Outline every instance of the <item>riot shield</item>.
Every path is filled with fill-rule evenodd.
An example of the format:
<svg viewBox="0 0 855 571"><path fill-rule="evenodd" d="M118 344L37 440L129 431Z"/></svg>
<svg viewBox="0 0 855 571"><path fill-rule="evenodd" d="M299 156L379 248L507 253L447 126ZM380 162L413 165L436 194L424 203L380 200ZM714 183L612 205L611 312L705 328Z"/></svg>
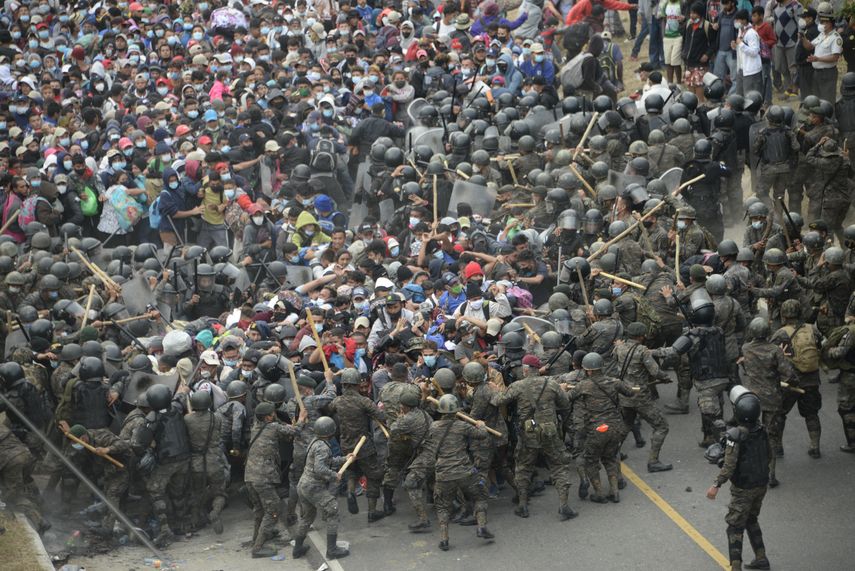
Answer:
<svg viewBox="0 0 855 571"><path fill-rule="evenodd" d="M363 193L369 191L371 186L372 178L369 173L369 161L365 160L358 165L357 170L354 188L356 194Z"/></svg>
<svg viewBox="0 0 855 571"><path fill-rule="evenodd" d="M425 145L431 148L434 153L439 153L444 154L445 150L443 140L445 132L442 128L432 128L413 136L413 147L420 145Z"/></svg>
<svg viewBox="0 0 855 571"><path fill-rule="evenodd" d="M141 275L137 274L130 280L121 285L124 304L128 311L132 315L138 315L145 312L147 307L156 303L154 294L151 290L147 281Z"/></svg>
<svg viewBox="0 0 855 571"><path fill-rule="evenodd" d="M558 118L558 113L556 110L546 109L533 109L525 116L524 121L529 127L529 132L533 134L536 138L541 139L542 128L547 125L556 122Z"/></svg>
<svg viewBox="0 0 855 571"><path fill-rule="evenodd" d="M609 183L615 186L619 195L629 184L636 183L643 185L646 185L646 181L645 177L637 175L629 175L612 170L610 169L608 179Z"/></svg>
<svg viewBox="0 0 855 571"><path fill-rule="evenodd" d="M659 178L660 181L664 182L669 194L673 192L680 184L683 173L683 168L675 167L662 174Z"/></svg>
<svg viewBox="0 0 855 571"><path fill-rule="evenodd" d="M361 202L355 202L351 207L349 219L349 226L354 229L358 228L368 216L368 206Z"/></svg>
<svg viewBox="0 0 855 571"><path fill-rule="evenodd" d="M512 321L527 326L539 336L541 336L548 331L556 331L556 328L554 324L548 320L532 316L522 315L512 319Z"/></svg>
<svg viewBox="0 0 855 571"><path fill-rule="evenodd" d="M478 214L484 217L491 217L496 199L496 190L485 186L473 184L463 180L459 180L454 183L448 209L448 216L457 216L457 205L462 202L467 203L471 206L474 214Z"/></svg>
<svg viewBox="0 0 855 571"><path fill-rule="evenodd" d="M19 328L8 332L5 341L5 353L4 357L8 358L14 350L20 347L28 345L28 341L24 331Z"/></svg>
<svg viewBox="0 0 855 571"><path fill-rule="evenodd" d="M429 104L427 100L423 98L416 98L408 105L407 110L407 114L410 119L413 125L417 125L419 121L419 112L421 108Z"/></svg>
<svg viewBox="0 0 855 571"><path fill-rule="evenodd" d="M148 388L157 384L168 386L173 393L176 389L179 381L179 377L177 371L168 375L157 375L155 374L138 371L132 373L123 391L122 399L125 403L136 406L138 397L143 395Z"/></svg>
<svg viewBox="0 0 855 571"><path fill-rule="evenodd" d="M754 153L754 145L759 135L760 131L766 127L766 123L762 121L752 124L749 128L748 136L749 138L749 166L752 171L756 169L759 164L761 157Z"/></svg>
<svg viewBox="0 0 855 571"><path fill-rule="evenodd" d="M378 204L380 212L380 222L386 224L390 223L393 220L395 211L395 202L390 198L382 200Z"/></svg>

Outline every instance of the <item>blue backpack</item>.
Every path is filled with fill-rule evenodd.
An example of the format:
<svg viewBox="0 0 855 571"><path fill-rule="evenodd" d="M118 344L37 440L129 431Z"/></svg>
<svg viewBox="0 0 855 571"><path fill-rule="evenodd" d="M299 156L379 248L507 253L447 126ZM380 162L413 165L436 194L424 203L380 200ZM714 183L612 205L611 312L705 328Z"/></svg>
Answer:
<svg viewBox="0 0 855 571"><path fill-rule="evenodd" d="M158 230L160 225L162 216L159 210L159 205L160 195L153 201L148 210L149 220L149 225L152 230Z"/></svg>

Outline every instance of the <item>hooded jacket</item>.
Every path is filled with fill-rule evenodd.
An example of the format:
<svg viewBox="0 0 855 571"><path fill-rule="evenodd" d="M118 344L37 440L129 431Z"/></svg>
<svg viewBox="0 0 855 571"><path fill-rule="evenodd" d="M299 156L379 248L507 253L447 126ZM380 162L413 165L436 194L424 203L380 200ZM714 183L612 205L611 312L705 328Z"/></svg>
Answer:
<svg viewBox="0 0 855 571"><path fill-rule="evenodd" d="M505 89L506 89L515 95L520 95L524 76L516 67L513 62L513 59L510 55L502 53L497 60L497 68L498 66L498 62L506 62L508 66L507 70L503 73L498 73L505 79Z"/></svg>
<svg viewBox="0 0 855 571"><path fill-rule="evenodd" d="M303 211L298 216L295 226L297 230L292 236L291 241L299 247L307 247L313 245L317 245L329 243L331 239L328 235L320 231L320 227L315 217L309 211ZM305 234L305 228L310 225L314 225L318 226L318 230L316 230L314 235L310 237Z"/></svg>
<svg viewBox="0 0 855 571"><path fill-rule="evenodd" d="M163 189L159 196L159 210L162 216L158 230L161 232L174 232L183 233L185 223L185 219L174 218L176 213L187 210L186 198L186 194L182 189L180 183L180 175L173 169L169 167L164 169L162 177L163 181ZM173 176L179 178L179 187L174 190L169 188L169 179ZM173 231L173 223L175 228ZM172 225L170 222L171 217Z"/></svg>

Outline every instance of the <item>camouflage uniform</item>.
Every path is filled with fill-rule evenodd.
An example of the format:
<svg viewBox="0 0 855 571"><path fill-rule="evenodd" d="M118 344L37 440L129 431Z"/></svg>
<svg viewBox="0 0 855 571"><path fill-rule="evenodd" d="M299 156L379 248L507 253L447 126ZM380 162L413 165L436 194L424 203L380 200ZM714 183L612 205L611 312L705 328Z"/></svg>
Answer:
<svg viewBox="0 0 855 571"><path fill-rule="evenodd" d="M191 451L190 468L191 488L197 496L193 504L193 520L201 526L201 512L211 500L212 508L209 517L211 522L217 521L227 499L227 489L230 471L223 447L225 425L221 414L213 411L195 411L185 417Z"/></svg>
<svg viewBox="0 0 855 571"><path fill-rule="evenodd" d="M36 487L32 485L31 475L35 460L30 452L4 423L0 423L0 485L4 492L4 497L9 503L29 517L32 523L41 530L47 523L42 517L38 506L39 500Z"/></svg>
<svg viewBox="0 0 855 571"><path fill-rule="evenodd" d="M793 170L797 162L799 145L794 133L788 128L780 126L768 126L760 130L753 142L752 149L753 155L759 159L759 178L757 179L756 192L757 197L769 207L780 211L780 201L788 189L792 180ZM789 210L799 212L801 207L801 192L792 191L790 195ZM771 136L774 142L767 149L767 140ZM768 197L771 189L772 200Z"/></svg>
<svg viewBox="0 0 855 571"><path fill-rule="evenodd" d="M572 355L567 351L563 351L555 360L550 366L548 371L550 375L558 375L566 373L570 371L572 363L571 364ZM562 351L561 347L546 349L538 348L535 352L536 355L545 366L556 353Z"/></svg>
<svg viewBox="0 0 855 571"><path fill-rule="evenodd" d="M424 488L428 478L427 469L418 470L419 466L413 461L417 458L428 435L431 424L433 420L422 408L411 410L398 418L389 425L390 437L389 453L383 483L384 488L391 488L396 487L402 471L407 467L407 472L403 485L421 521L427 520L427 515ZM409 469L406 463L410 463ZM394 462L389 461L394 458Z"/></svg>
<svg viewBox="0 0 855 571"><path fill-rule="evenodd" d="M365 436L366 440L357 458L348 470L348 490L354 491L359 472L367 479L366 495L370 514L376 511L376 502L380 495L380 488L384 474L383 465L378 459L371 427L371 419L378 423L385 420L385 416L371 400L359 394L357 386L343 385L343 395L335 398L329 406L329 411L337 413L342 453L347 454L354 451L360 437Z"/></svg>
<svg viewBox="0 0 855 571"><path fill-rule="evenodd" d="M399 438L394 436L392 427L399 418L400 410L400 397L403 391L408 384L403 382L390 380L384 384L380 390L379 399L382 403L390 435L384 477L381 485L385 488L394 490L398 484L403 470L412 459L413 450L411 448L409 438L405 438L406 434ZM411 417L413 411L406 415Z"/></svg>
<svg viewBox="0 0 855 571"><path fill-rule="evenodd" d="M649 145L647 157L650 164L650 176L656 178L673 168L683 166L687 159L683 152L678 147L673 144L667 143Z"/></svg>
<svg viewBox="0 0 855 571"><path fill-rule="evenodd" d="M615 359L620 369L619 379L640 388L638 392L628 396L620 395L620 403L625 423L629 426L633 425L637 415L653 428L648 463L652 464L659 461L659 453L669 430L668 423L654 401L659 397L655 386L657 382L671 382L669 376L659 369L650 349L632 339L629 339L615 347Z"/></svg>
<svg viewBox="0 0 855 571"><path fill-rule="evenodd" d="M242 453L246 451L250 425L247 418L247 413L245 405L238 400L230 400L220 406L217 411L223 417L223 428L224 434L223 447L230 453L234 450Z"/></svg>
<svg viewBox="0 0 855 571"><path fill-rule="evenodd" d="M842 420L847 444L844 449L850 452L855 450L855 366L849 363L855 363L855 353L853 349L855 345L855 327L849 325L849 332L846 332L838 345L828 349L828 355L831 359L844 360L846 367L841 368L838 387L838 412Z"/></svg>
<svg viewBox="0 0 855 571"><path fill-rule="evenodd" d="M812 169L812 178L808 181L807 194L809 200L807 220L816 220L822 218L828 225L829 229L837 235L839 242L843 244L842 225L850 205L850 175L849 162L839 150L825 151L820 144L808 151L805 157L805 163Z"/></svg>
<svg viewBox="0 0 855 571"><path fill-rule="evenodd" d="M801 301L802 291L796 280L796 275L794 271L789 268L781 266L774 275L769 275L767 278L768 287L760 288L754 288L751 290L754 296L766 298L769 312L769 320L771 329L776 331L780 326L780 308L784 301L791 299L795 299Z"/></svg>
<svg viewBox="0 0 855 571"><path fill-rule="evenodd" d="M849 273L845 269L839 268L828 271L823 268L810 281L809 286L818 299L819 305L819 310L816 320L816 325L823 334L827 336L835 328L843 325L844 317L850 294L853 288L853 283Z"/></svg>
<svg viewBox="0 0 855 571"><path fill-rule="evenodd" d="M280 452L282 440L292 438L299 434L298 428L273 421L274 422L257 422L253 427L247 457L244 479L253 509L254 517L253 550L260 549L266 541L274 537L279 514L280 498L275 489L282 480Z"/></svg>
<svg viewBox="0 0 855 571"><path fill-rule="evenodd" d="M498 406L516 403L519 424L517 431L519 438L515 451L515 481L518 491L520 507L527 505L529 487L531 483L536 461L541 454L549 466L552 482L558 493L560 506L566 506L570 487L569 465L570 461L560 431L559 411L569 410L570 404L565 393L553 377L532 376L521 379L513 383L503 392L494 394L491 400L491 405Z"/></svg>
<svg viewBox="0 0 855 571"><path fill-rule="evenodd" d="M567 398L580 406L580 412L585 420L585 443L584 454L587 477L595 495L592 499L602 498L599 468L601 462L606 471L610 488L610 494L614 501L618 501L618 450L627 432L627 427L622 418L619 406L619 395L632 396L634 391L628 384L618 379L606 376L600 371L591 371L574 387L567 393Z"/></svg>
<svg viewBox="0 0 855 571"><path fill-rule="evenodd" d="M791 364L779 346L765 340L755 339L742 345L743 359L740 366L740 383L759 397L763 416L763 423L767 428L770 445L773 450L777 449L782 436L782 415L783 393L780 383L787 382L794 387L797 383L797 378ZM776 454L771 454L769 461L770 480L775 481Z"/></svg>
<svg viewBox="0 0 855 571"><path fill-rule="evenodd" d="M739 348L742 338L742 333L746 325L746 321L742 308L738 302L728 295L717 295L712 297L715 308L715 314L714 325L720 328L724 334L726 362L728 366L728 377L734 381L736 377L736 360L739 356Z"/></svg>
<svg viewBox="0 0 855 571"><path fill-rule="evenodd" d="M63 361L59 365L51 374L50 379L50 384L52 395L54 402L59 402L63 395L66 383L74 376L71 372L75 365L73 362Z"/></svg>
<svg viewBox="0 0 855 571"><path fill-rule="evenodd" d="M605 361L606 367L614 367L613 355L614 342L623 336L623 327L619 318L611 317L600 318L588 327L584 334L577 341L577 348L590 352L595 352L601 355Z"/></svg>
<svg viewBox="0 0 855 571"><path fill-rule="evenodd" d="M752 317L755 313L755 297L750 290L750 286L755 285L761 285L758 280L758 276L752 272L750 268L739 263L734 262L723 274L725 278L730 296L738 301L743 311L744 316Z"/></svg>
<svg viewBox="0 0 855 571"><path fill-rule="evenodd" d="M816 147L821 139L826 136L834 140L838 140L836 128L829 121L818 125L805 124L795 133L800 142L800 148L798 166L795 172L795 179L790 189L792 197L790 205L799 205L795 212L801 212L800 208L803 194L802 189L806 188L809 196L811 192L817 190L811 188L815 176L814 167L807 159L807 154ZM819 217L812 218L808 216L808 220L815 220ZM825 181L824 177L818 180Z"/></svg>
<svg viewBox="0 0 855 571"><path fill-rule="evenodd" d="M336 534L338 530L339 518L337 499L335 495L336 471L346 461L345 457L334 457L329 440L313 439L308 447L305 459L305 467L297 485L300 500L301 514L296 533L296 538L305 538L309 528L316 518L318 509L320 509L322 518L326 524L327 535Z"/></svg>
<svg viewBox="0 0 855 571"><path fill-rule="evenodd" d="M482 382L473 388L471 397L470 416L478 420L483 420L488 428L496 430L502 434L501 438L492 437L488 439L476 441L470 444L474 464L476 469L483 475L487 476L492 468L498 474L515 489L515 484L512 472L507 465L506 454L508 442L507 431L507 426L498 407L490 403L497 391L488 383Z"/></svg>

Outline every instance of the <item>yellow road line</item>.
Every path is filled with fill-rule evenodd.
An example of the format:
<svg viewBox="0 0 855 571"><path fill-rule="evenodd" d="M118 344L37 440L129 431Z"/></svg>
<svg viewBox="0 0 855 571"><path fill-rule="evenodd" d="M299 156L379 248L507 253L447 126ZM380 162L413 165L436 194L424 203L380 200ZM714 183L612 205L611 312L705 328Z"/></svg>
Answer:
<svg viewBox="0 0 855 571"><path fill-rule="evenodd" d="M730 560L715 547L694 527L683 517L628 466L622 462L622 474L637 487L670 519L723 569L730 571Z"/></svg>

